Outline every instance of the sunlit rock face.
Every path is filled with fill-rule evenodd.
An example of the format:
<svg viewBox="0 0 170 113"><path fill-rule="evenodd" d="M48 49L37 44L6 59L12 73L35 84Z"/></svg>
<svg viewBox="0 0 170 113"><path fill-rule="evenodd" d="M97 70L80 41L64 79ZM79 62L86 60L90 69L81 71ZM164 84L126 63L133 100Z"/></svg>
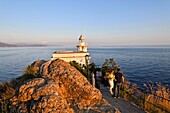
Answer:
<svg viewBox="0 0 170 113"><path fill-rule="evenodd" d="M59 60L50 61L46 61L40 60L33 63L32 66L36 69L36 73L38 78L31 79L26 81L20 86L16 92L15 96L11 99L12 104L11 109L12 110L24 113L29 113L27 112L36 113L70 113L89 112L93 113L104 112L116 112L115 108L111 107L102 97L102 95L100 91L91 85L88 81L81 73L68 63L62 60L58 59Z"/></svg>

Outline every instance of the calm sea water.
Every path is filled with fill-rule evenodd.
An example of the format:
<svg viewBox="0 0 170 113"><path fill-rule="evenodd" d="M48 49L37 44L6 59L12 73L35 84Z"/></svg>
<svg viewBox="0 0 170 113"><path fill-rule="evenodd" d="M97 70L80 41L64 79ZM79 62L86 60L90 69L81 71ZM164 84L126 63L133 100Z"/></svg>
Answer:
<svg viewBox="0 0 170 113"><path fill-rule="evenodd" d="M166 84L170 85L170 47L154 48L139 48L115 47L105 48L99 47L101 48L89 48L89 52L91 57L91 62L95 62L98 66L101 66L107 58L114 58L117 63L121 68L127 79L133 83L137 83L139 85L143 85L141 84L148 82L146 81L160 82L165 85ZM51 47L18 47L14 48L0 48L0 81L5 81L20 76L26 67L35 61L43 59L44 60L48 60L50 59L53 52L57 50L75 50L77 49L73 48Z"/></svg>

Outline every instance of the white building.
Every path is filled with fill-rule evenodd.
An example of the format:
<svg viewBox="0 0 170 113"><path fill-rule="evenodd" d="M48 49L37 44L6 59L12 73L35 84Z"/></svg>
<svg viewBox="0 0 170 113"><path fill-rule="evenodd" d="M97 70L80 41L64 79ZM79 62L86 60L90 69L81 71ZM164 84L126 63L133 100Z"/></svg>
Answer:
<svg viewBox="0 0 170 113"><path fill-rule="evenodd" d="M82 36L82 34L79 39L79 41L77 45L77 51L57 51L52 54L52 56L51 60L57 59L61 59L67 62L74 61L75 61L81 64L85 64L85 65L90 63L90 57L88 52L87 51L87 47L88 47L86 43L85 44L85 40Z"/></svg>

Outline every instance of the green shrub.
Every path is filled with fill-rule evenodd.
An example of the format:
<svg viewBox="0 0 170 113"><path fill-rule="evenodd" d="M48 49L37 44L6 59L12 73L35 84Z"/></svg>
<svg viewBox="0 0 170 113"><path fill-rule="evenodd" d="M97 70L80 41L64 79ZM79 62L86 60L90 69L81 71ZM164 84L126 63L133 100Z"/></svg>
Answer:
<svg viewBox="0 0 170 113"><path fill-rule="evenodd" d="M15 90L14 89L10 87L8 82L4 83L0 83L0 112L3 113L8 113L9 111L9 107L11 104L9 100L9 99L15 95Z"/></svg>
<svg viewBox="0 0 170 113"><path fill-rule="evenodd" d="M88 74L87 71L87 67L85 65L81 65L75 61L72 61L71 60L70 65L75 67L79 72L87 78Z"/></svg>
<svg viewBox="0 0 170 113"><path fill-rule="evenodd" d="M30 79L32 79L36 77L35 72L35 68L29 65L25 70L23 73L23 75L17 78L16 79L20 81L24 81Z"/></svg>

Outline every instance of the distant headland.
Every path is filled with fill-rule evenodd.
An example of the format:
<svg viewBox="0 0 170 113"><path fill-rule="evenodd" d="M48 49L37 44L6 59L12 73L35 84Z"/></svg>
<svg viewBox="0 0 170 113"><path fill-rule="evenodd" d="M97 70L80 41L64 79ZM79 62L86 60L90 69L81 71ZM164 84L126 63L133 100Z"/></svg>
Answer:
<svg viewBox="0 0 170 113"><path fill-rule="evenodd" d="M0 47L38 47L47 46L49 45L39 44L23 44L25 43L21 44L11 44L0 42Z"/></svg>
<svg viewBox="0 0 170 113"><path fill-rule="evenodd" d="M0 47L18 47L16 45L4 43L2 42L0 42Z"/></svg>

